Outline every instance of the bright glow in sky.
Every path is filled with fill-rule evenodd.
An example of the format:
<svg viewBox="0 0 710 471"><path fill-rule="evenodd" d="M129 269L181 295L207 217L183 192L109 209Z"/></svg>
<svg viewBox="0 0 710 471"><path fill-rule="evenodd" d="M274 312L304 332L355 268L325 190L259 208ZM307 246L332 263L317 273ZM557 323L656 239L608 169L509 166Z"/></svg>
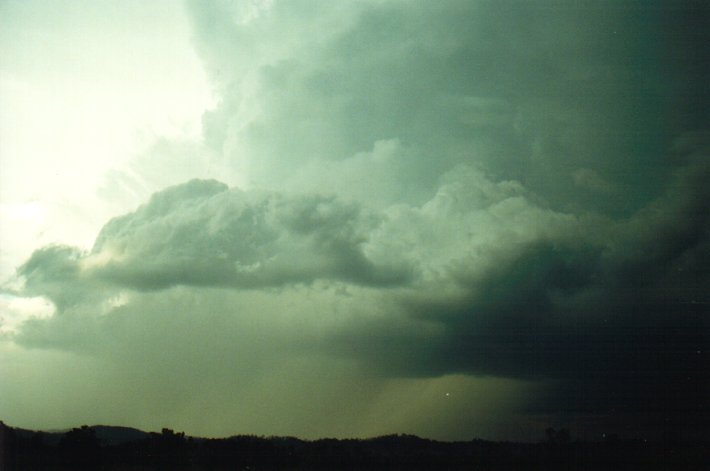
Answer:
<svg viewBox="0 0 710 471"><path fill-rule="evenodd" d="M39 246L51 243L61 243L90 248L97 232L108 218L134 208L137 202L129 198L106 199L99 190L110 183L109 171L128 171L132 162L158 137L195 139L200 134L202 113L214 104L207 78L191 44L191 31L185 9L173 0L144 2L140 1L27 1L10 0L0 3L0 187L0 278L5 279ZM158 189L148 185L142 190L149 194Z"/></svg>

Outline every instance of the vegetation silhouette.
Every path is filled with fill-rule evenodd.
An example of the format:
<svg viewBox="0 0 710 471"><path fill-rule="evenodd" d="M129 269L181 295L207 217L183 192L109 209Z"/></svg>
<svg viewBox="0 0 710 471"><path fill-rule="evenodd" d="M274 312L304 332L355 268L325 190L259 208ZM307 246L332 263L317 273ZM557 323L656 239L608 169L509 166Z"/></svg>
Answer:
<svg viewBox="0 0 710 471"><path fill-rule="evenodd" d="M458 470L469 469L492 470L604 470L620 468L654 470L710 470L710 442L623 440L612 434L602 441L586 442L572 440L568 430L548 428L539 443L498 442L476 439L469 441L441 442L410 435L389 435L366 439L334 439L304 440L293 437L266 437L242 435L225 438L193 438L164 427L160 433L142 431L125 427L83 426L64 432L40 432L10 427L0 421L0 469L4 471L50 470L54 471L79 470L139 471L158 470L194 471L253 470L428 470L439 469Z"/></svg>

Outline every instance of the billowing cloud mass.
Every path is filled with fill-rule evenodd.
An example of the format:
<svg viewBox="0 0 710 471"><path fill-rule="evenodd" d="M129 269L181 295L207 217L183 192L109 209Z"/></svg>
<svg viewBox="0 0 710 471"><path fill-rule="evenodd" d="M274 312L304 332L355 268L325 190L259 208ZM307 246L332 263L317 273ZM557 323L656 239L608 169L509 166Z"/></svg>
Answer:
<svg viewBox="0 0 710 471"><path fill-rule="evenodd" d="M448 440L475 436L535 439L546 426L560 424L581 435L607 430L634 435L668 432L696 436L708 425L710 265L710 134L708 111L707 8L696 2L639 2L325 1L189 2L195 44L221 101L203 116L203 142L189 147L222 172L213 179L193 179L158 191L135 210L107 221L91 249L58 245L38 248L18 270L10 290L16 299L48 300L55 308L1 330L0 356L9 360L25 354L27 367L5 362L0 374L22 380L0 388L9 401L0 413L28 425L107 421L151 428L167 425L206 435L237 433L353 436L406 431ZM36 402L69 391L89 407L81 411L66 399L51 398L44 423L20 402L25 387L37 387ZM128 194L130 179L113 175L111 195Z"/></svg>

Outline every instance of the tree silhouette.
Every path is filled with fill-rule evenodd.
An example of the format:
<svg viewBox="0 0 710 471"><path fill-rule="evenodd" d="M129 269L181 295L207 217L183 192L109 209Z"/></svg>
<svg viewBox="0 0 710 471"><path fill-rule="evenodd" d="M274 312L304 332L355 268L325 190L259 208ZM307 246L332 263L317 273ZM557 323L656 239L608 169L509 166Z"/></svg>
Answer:
<svg viewBox="0 0 710 471"><path fill-rule="evenodd" d="M101 460L101 445L94 430L86 425L84 425L79 428L74 428L63 436L59 443L59 451L64 461L75 463L82 466L89 467L96 466Z"/></svg>
<svg viewBox="0 0 710 471"><path fill-rule="evenodd" d="M567 445L571 442L571 438L569 430L565 428L558 430L550 427L545 430L547 439L547 443L551 445L558 446L562 446Z"/></svg>

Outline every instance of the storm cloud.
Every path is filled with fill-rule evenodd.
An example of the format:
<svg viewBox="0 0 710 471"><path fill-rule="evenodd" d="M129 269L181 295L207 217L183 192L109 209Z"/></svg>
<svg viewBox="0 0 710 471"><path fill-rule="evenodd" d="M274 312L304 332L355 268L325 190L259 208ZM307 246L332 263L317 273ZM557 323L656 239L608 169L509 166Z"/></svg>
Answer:
<svg viewBox="0 0 710 471"><path fill-rule="evenodd" d="M189 3L197 49L221 101L203 115L203 143L189 147L221 172L215 179L193 179L158 191L135 210L107 221L90 249L57 245L39 248L17 271L14 296L51 300L55 314L31 319L3 337L8 345L30 351L55 351L107 365L105 371L86 366L92 377L109 375L123 392L98 395L137 397L125 384L144 381L150 405L169 397L166 408L131 421L154 424L167 418L198 431L227 430L235 420L264 433L352 435L413 430L432 437L461 438L473 433L526 438L530 430L563 419L579 434L609 426L635 433L698 433L708 422L710 252L708 90L706 9L701 3L508 1L372 2L289 1ZM124 175L108 180L112 195L129 194L131 179ZM219 406L232 389L244 397L220 418ZM430 403L451 390L460 393L455 405ZM498 407L504 419L497 422L483 412ZM319 396L320 412L308 399Z"/></svg>

